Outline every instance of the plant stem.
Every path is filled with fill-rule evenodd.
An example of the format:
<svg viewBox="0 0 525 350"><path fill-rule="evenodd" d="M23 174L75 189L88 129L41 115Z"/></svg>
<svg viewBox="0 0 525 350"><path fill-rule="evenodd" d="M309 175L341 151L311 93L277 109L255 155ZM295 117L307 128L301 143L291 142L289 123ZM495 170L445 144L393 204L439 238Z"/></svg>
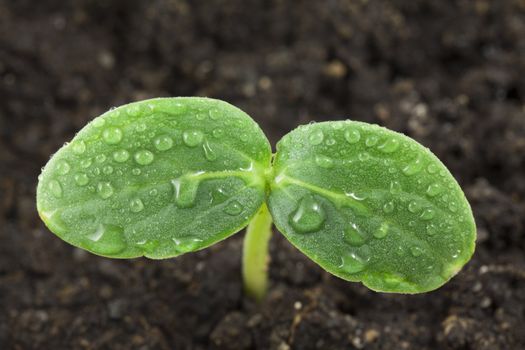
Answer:
<svg viewBox="0 0 525 350"><path fill-rule="evenodd" d="M244 239L242 268L244 287L246 294L253 298L258 302L262 301L266 294L268 285L268 270L269 256L268 251L269 241L271 237L272 229L272 217L265 203L260 210L252 220L249 225Z"/></svg>

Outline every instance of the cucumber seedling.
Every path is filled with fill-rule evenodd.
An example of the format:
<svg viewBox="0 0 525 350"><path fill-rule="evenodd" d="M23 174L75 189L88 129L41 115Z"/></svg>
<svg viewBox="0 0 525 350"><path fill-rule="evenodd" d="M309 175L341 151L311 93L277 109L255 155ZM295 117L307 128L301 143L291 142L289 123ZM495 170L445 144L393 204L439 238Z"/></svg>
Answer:
<svg viewBox="0 0 525 350"><path fill-rule="evenodd" d="M188 97L151 99L114 108L93 120L51 158L40 176L37 191L38 213L49 229L66 242L101 256L116 258L148 257L154 259L170 258L209 247L248 226L244 242L243 263L244 286L248 294L260 300L267 290L268 243L272 224L299 250L327 271L345 280L360 282L376 292L419 293L438 288L455 275L471 257L475 248L476 229L471 209L461 189L445 166L426 148L406 136L375 125L354 121L331 121L300 126L282 138L273 156L269 142L260 128L247 114L226 102L206 98Z"/></svg>

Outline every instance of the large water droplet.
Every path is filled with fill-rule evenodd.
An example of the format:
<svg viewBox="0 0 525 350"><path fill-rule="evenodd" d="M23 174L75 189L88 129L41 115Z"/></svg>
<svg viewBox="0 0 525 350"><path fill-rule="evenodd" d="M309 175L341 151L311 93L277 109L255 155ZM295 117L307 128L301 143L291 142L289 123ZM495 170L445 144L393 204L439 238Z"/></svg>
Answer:
<svg viewBox="0 0 525 350"><path fill-rule="evenodd" d="M135 244L138 248L142 249L145 253L150 254L154 252L157 248L159 245L159 241L157 240L144 240L140 241Z"/></svg>
<svg viewBox="0 0 525 350"><path fill-rule="evenodd" d="M191 207L195 204L195 200L199 184L199 180L189 177L183 177L176 179L172 180L171 182L174 188L175 200L175 204L180 208L187 208Z"/></svg>
<svg viewBox="0 0 525 350"><path fill-rule="evenodd" d="M402 188L400 183L396 180L395 180L391 182L390 187L390 193L396 195L401 193L402 192Z"/></svg>
<svg viewBox="0 0 525 350"><path fill-rule="evenodd" d="M419 156L407 165L402 170L405 175L410 176L414 175L422 170L423 166L423 160Z"/></svg>
<svg viewBox="0 0 525 350"><path fill-rule="evenodd" d="M320 203L317 202L311 195L307 195L301 199L297 208L292 214L290 219L292 227L299 233L305 233L318 231L321 227L324 222L326 217L325 212Z"/></svg>
<svg viewBox="0 0 525 350"><path fill-rule="evenodd" d="M141 150L137 152L136 152L134 156L135 161L139 164L142 165L147 165L153 162L154 158L154 154L151 152L147 150Z"/></svg>
<svg viewBox="0 0 525 350"><path fill-rule="evenodd" d="M345 229L343 233L343 237L346 243L347 243L353 246L362 246L366 241L366 239L364 233L362 233L360 229L355 223L351 223L350 226Z"/></svg>
<svg viewBox="0 0 525 350"><path fill-rule="evenodd" d="M68 174L71 168L68 162L64 160L62 160L57 163L57 171L60 175L64 175Z"/></svg>
<svg viewBox="0 0 525 350"><path fill-rule="evenodd" d="M103 131L102 136L104 140L107 144L117 144L122 140L123 134L121 130L119 128L115 127L109 127Z"/></svg>
<svg viewBox="0 0 525 350"><path fill-rule="evenodd" d="M317 155L315 158L315 163L320 167L327 169L333 168L334 164L334 160L326 156L321 155Z"/></svg>
<svg viewBox="0 0 525 350"><path fill-rule="evenodd" d="M165 151L171 149L173 146L173 139L169 136L165 135L161 135L154 140L154 145L157 150L161 151Z"/></svg>
<svg viewBox="0 0 525 350"><path fill-rule="evenodd" d="M87 175L84 173L77 173L79 174L75 174L74 179L77 185L82 186L84 186L88 184L89 183L89 179Z"/></svg>
<svg viewBox="0 0 525 350"><path fill-rule="evenodd" d="M344 134L345 139L348 143L353 144L354 144L360 141L361 137L360 133L358 130L354 129L347 129Z"/></svg>
<svg viewBox="0 0 525 350"><path fill-rule="evenodd" d="M130 201L130 210L135 213L141 212L144 208L144 205L141 199L139 198L135 198Z"/></svg>
<svg viewBox="0 0 525 350"><path fill-rule="evenodd" d="M339 267L342 271L350 274L354 274L360 272L364 270L370 257L364 257L359 254L355 252L351 252L351 253L346 255L341 258L341 263Z"/></svg>
<svg viewBox="0 0 525 350"><path fill-rule="evenodd" d="M232 216L236 216L238 215L242 212L243 208L243 206L238 201L234 200L227 205L224 210L225 213Z"/></svg>
<svg viewBox="0 0 525 350"><path fill-rule="evenodd" d="M372 147L376 145L378 143L379 139L378 137L374 135L371 135L367 137L365 141L365 145L368 147Z"/></svg>
<svg viewBox="0 0 525 350"><path fill-rule="evenodd" d="M420 219L427 221L433 219L435 215L435 210L431 208L428 208L424 209L420 217L422 218Z"/></svg>
<svg viewBox="0 0 525 350"><path fill-rule="evenodd" d="M127 150L121 149L122 150L118 150L113 153L113 158L116 162L121 163L122 163L128 160L130 156L129 152Z"/></svg>
<svg viewBox="0 0 525 350"><path fill-rule="evenodd" d="M205 156L208 161L213 161L217 159L217 156L215 152L211 147L211 146L208 141L205 141L203 144L203 149Z"/></svg>
<svg viewBox="0 0 525 350"><path fill-rule="evenodd" d="M95 232L87 236L86 245L89 250L97 254L106 255L114 255L119 253L126 249L127 244L124 235L123 229L121 227L114 225L102 224L98 226Z"/></svg>
<svg viewBox="0 0 525 350"><path fill-rule="evenodd" d="M199 145L203 142L204 136L202 132L197 130L192 130L190 131L185 131L183 134L183 142L189 147L195 147Z"/></svg>
<svg viewBox="0 0 525 350"><path fill-rule="evenodd" d="M63 193L62 188L60 184L57 180L51 180L48 185L48 188L52 195L57 198L61 198Z"/></svg>
<svg viewBox="0 0 525 350"><path fill-rule="evenodd" d="M322 130L314 130L309 136L309 141L311 145L318 145L322 143L324 139L324 134Z"/></svg>
<svg viewBox="0 0 525 350"><path fill-rule="evenodd" d="M184 253L191 252L198 248L201 244L203 240L195 237L189 236L190 237L173 238L173 240L176 246L176 250L181 253Z"/></svg>
<svg viewBox="0 0 525 350"><path fill-rule="evenodd" d="M408 206L408 210L412 213L416 213L420 211L421 207L419 203L415 201L411 201Z"/></svg>
<svg viewBox="0 0 525 350"><path fill-rule="evenodd" d="M387 154L395 152L399 147L400 143L398 139L394 138L390 138L385 141L385 142L378 146L378 149L382 152Z"/></svg>
<svg viewBox="0 0 525 350"><path fill-rule="evenodd" d="M429 185L426 192L428 196L433 197L439 194L442 190L441 186L437 183L432 183L434 184Z"/></svg>
<svg viewBox="0 0 525 350"><path fill-rule="evenodd" d="M388 214L393 212L395 208L395 205L393 201L389 201L383 205L383 211Z"/></svg>
<svg viewBox="0 0 525 350"><path fill-rule="evenodd" d="M374 232L373 236L378 239L382 239L382 238L386 237L389 231L389 224L385 222L383 222Z"/></svg>
<svg viewBox="0 0 525 350"><path fill-rule="evenodd" d="M112 196L114 192L114 190L110 182L99 182L97 186L97 191L100 197L104 199L106 199Z"/></svg>
<svg viewBox="0 0 525 350"><path fill-rule="evenodd" d="M75 154L79 155L83 154L86 150L86 145L84 141L80 140L81 141L75 141L72 145L72 150Z"/></svg>

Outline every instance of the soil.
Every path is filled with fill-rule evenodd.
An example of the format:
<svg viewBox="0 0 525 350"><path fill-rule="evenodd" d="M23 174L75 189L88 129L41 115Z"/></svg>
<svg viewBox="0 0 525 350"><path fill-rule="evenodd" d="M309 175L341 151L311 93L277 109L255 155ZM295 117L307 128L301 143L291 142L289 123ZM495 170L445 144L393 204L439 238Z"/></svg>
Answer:
<svg viewBox="0 0 525 350"><path fill-rule="evenodd" d="M525 2L521 0L426 1L416 0L313 1L247 0L60 1L0 0L0 313L0 349L511 349L525 349L525 79ZM451 282L434 292L412 296L375 293L358 284L338 280L308 260L276 232L271 243L271 292L260 308L242 295L240 267L242 233L204 251L165 261L136 260L120 261L97 257L69 246L52 235L39 220L34 206L37 174L52 154L90 119L114 105L153 96L202 95L224 99L244 109L259 122L274 143L295 126L313 121L347 118L377 123L409 135L433 150L451 170L465 190L473 208L478 226L478 245L473 259Z"/></svg>

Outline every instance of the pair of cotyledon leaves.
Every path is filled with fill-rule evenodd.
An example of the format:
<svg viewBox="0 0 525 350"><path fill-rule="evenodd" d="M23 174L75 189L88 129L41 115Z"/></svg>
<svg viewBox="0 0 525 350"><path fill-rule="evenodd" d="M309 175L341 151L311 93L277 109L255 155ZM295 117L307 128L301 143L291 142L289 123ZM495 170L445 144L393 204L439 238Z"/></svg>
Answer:
<svg viewBox="0 0 525 350"><path fill-rule="evenodd" d="M106 257L129 258L144 256L155 259L169 258L210 246L244 228L266 202L276 226L294 246L330 273L350 281L359 281L375 291L415 293L433 290L446 282L471 258L475 243L475 225L470 207L460 187L442 163L427 149L408 137L375 125L352 121L332 121L301 126L287 135L279 142L274 157L269 142L257 124L241 110L222 101L204 98L160 98L133 103L111 110L91 122L53 156L43 170L37 189L37 203L39 214L50 230L68 243Z"/></svg>

